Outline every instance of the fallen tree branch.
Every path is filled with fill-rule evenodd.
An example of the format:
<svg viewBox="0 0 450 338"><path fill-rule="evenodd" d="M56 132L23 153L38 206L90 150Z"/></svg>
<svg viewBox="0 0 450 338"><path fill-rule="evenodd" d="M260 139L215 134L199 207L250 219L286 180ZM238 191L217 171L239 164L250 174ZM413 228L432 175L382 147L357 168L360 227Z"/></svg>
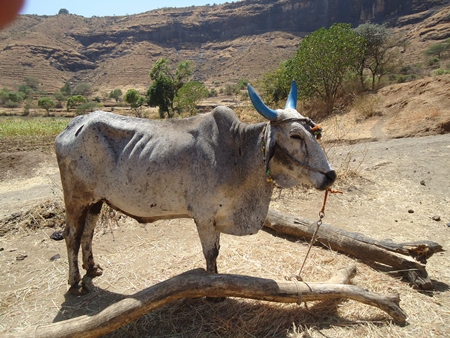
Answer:
<svg viewBox="0 0 450 338"><path fill-rule="evenodd" d="M316 242L335 250L362 260L380 263L394 268L400 271L406 271L409 281L423 290L432 289L433 285L429 277L425 268L426 259L430 257L437 252L443 251L442 246L434 242L428 241L421 241L402 243L396 243L388 241L381 241L375 240L355 232L350 232L333 227L327 224L322 224L318 232ZM269 228L279 233L307 239L311 239L316 227L316 222L306 219L283 214L270 209L264 225Z"/></svg>
<svg viewBox="0 0 450 338"><path fill-rule="evenodd" d="M382 295L368 291L360 287L352 285L325 283L314 283L298 281L276 281L269 279L238 275L216 274L208 274L202 269L197 269L176 276L168 280L152 286L109 306L97 314L90 316L85 315L60 322L47 325L42 325L27 331L22 331L17 334L22 337L39 337L43 338L62 337L98 337L115 330L137 319L141 316L170 302L183 298L216 297L241 297L275 302L294 303L343 298L352 299L365 304L377 307L389 314L397 323L405 323L406 315L399 306L399 295ZM335 276L330 279L333 281L348 282L354 273L354 267L346 270L342 270Z"/></svg>

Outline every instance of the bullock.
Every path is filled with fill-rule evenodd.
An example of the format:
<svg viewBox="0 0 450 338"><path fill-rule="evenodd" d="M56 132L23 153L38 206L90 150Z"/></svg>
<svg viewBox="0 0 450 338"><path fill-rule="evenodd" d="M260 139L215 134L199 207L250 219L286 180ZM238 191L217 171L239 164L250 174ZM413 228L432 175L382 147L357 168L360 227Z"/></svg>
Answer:
<svg viewBox="0 0 450 338"><path fill-rule="evenodd" d="M62 184L66 209L66 223L64 234L68 255L70 292L76 294L84 293L78 266L78 253L81 245L83 266L87 275L94 277L102 274L102 270L94 261L92 250L93 233L103 202L141 222L146 223L163 219L192 218L195 222L206 262L206 270L210 273L217 273L216 259L219 253L219 239L221 232L240 236L254 234L263 227L274 186L291 187L301 183L308 183L320 190L328 189L337 178L314 134L314 130L318 129L313 122L296 111L297 87L294 81L284 110L273 110L265 105L252 86L247 86L250 98L256 110L269 121L248 125L240 122L232 110L226 107L218 107L208 113L185 119L151 120L122 116L102 111L98 111L74 118L56 139L55 148Z"/></svg>

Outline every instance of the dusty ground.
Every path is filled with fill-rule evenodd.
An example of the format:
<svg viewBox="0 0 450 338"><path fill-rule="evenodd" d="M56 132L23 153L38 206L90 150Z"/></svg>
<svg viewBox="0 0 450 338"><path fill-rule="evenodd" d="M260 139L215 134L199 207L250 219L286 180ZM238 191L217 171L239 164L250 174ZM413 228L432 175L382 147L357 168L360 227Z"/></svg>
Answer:
<svg viewBox="0 0 450 338"><path fill-rule="evenodd" d="M124 217L116 222L107 222L98 227L94 240L94 255L106 272L94 281L96 288L90 295L78 298L66 295L68 267L64 242L51 240L49 236L58 228L39 226L34 230L10 231L0 238L0 265L3 271L0 283L0 331L20 335L20 329L56 322L84 314L92 315L124 297L187 270L205 266L193 221L186 220L161 221L142 226ZM426 265L436 289L429 292L420 292L412 288L396 274L382 272L357 261L358 273L353 283L381 293L400 292L402 308L409 314L407 326L397 326L380 310L351 301L336 304L282 305L233 298L217 304L199 300L183 300L164 307L113 333L108 337L169 337L264 337L268 336L313 337L387 337L450 336L450 263L448 252L434 255ZM330 196L324 221L337 227L358 232L379 239L389 238L397 242L425 239L437 242L446 249L450 248L450 134L411 138L391 139L383 117L365 121L370 128L361 129L361 138L373 140L352 145L325 144L331 161L342 175L336 186L345 194ZM43 146L34 149L2 151L0 165L0 218L26 211L41 201L49 199L53 202L45 207L50 210L53 204L62 201L57 165L50 148ZM244 274L272 278L279 280L298 271L306 252L305 242L275 236L261 230L257 235L246 237L223 236L218 263L220 272ZM311 190L298 190L275 192L272 207L280 211L316 220L324 194ZM334 270L352 263L354 259L314 246L302 276L309 281L327 280ZM35 220L38 225L49 224L43 218ZM439 222L432 219L439 215Z"/></svg>

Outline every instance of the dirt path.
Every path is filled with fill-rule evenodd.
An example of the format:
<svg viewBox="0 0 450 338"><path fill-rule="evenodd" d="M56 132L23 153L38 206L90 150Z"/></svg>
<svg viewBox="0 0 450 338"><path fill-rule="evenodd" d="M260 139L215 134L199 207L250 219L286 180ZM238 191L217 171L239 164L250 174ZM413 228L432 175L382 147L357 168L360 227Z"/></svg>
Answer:
<svg viewBox="0 0 450 338"><path fill-rule="evenodd" d="M32 151L9 152L0 154L0 219L15 213L27 210L39 202L43 200L62 197L61 185L55 156L49 150L45 151L39 150L30 150Z"/></svg>

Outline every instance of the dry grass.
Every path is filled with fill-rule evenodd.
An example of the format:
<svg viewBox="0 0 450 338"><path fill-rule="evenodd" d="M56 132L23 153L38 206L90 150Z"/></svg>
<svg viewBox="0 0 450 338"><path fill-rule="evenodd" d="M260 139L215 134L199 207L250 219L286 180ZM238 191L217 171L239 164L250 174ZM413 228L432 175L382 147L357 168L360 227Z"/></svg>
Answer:
<svg viewBox="0 0 450 338"><path fill-rule="evenodd" d="M34 207L26 212L17 212L6 218L0 220L0 236L4 236L10 232L16 233L22 230L34 230L42 228L48 228L61 229L65 223L65 209L63 203L60 201L57 200L53 201L47 201Z"/></svg>
<svg viewBox="0 0 450 338"><path fill-rule="evenodd" d="M64 296L67 265L63 244L43 239L42 228L24 226L14 236L22 236L28 242L50 252L59 247L61 258L51 262L39 257L28 257L30 266L23 268L21 276L12 276L13 266L7 263L0 301L2 321L0 329L18 333L17 329L58 321L86 314L93 315L113 303L144 288L191 269L205 266L194 224L191 220L159 221L144 227L105 208L94 238L94 244L97 260L105 269L105 274L94 280L96 286L93 292L83 297ZM343 337L395 337L444 336L448 330L449 311L436 300L412 289L393 274L382 273L360 262L356 262L358 271L353 283L375 292L385 293L396 292L401 294L401 306L409 315L409 324L404 327L396 326L382 310L351 301L335 301L313 302L299 306L295 304L280 304L243 299L230 298L220 303L212 303L202 299L185 299L171 303L106 336L109 337L247 337ZM307 244L297 239L278 237L265 231L254 236L240 237L223 235L218 263L220 272L257 276L282 280L298 271L307 250ZM352 259L338 253L318 247L313 247L303 271L303 278L308 281L325 281L338 269L354 263ZM301 190L285 191L273 204L275 208L287 200L298 198L309 191ZM37 207L26 213L30 215L46 209L49 205ZM27 246L15 250L15 256ZM11 231L6 237L13 236ZM9 284L9 291L4 288Z"/></svg>
<svg viewBox="0 0 450 338"><path fill-rule="evenodd" d="M353 103L352 108L355 112L357 116L357 119L366 119L375 116L381 116L382 114L380 107L380 101L378 96L373 94L366 95L360 95L356 97Z"/></svg>

